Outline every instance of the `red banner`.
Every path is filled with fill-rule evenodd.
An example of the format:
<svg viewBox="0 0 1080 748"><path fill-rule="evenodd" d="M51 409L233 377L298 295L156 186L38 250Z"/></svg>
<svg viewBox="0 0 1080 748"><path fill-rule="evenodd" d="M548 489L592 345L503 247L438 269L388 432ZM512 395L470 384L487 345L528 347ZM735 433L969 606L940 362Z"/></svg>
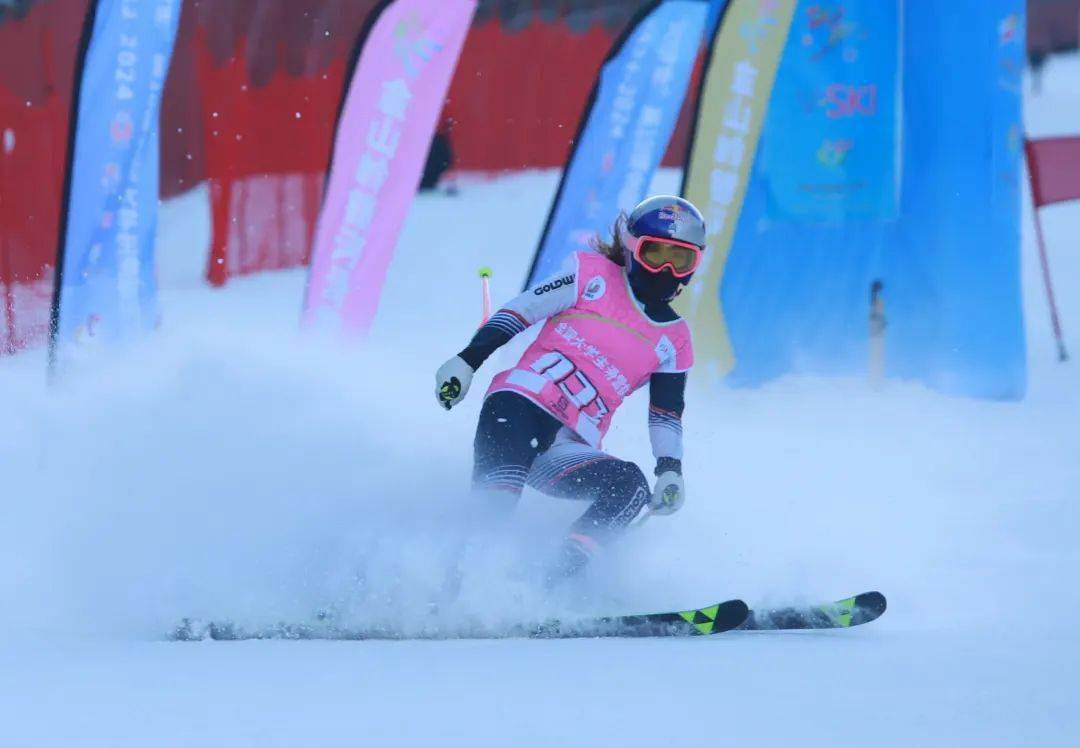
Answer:
<svg viewBox="0 0 1080 748"><path fill-rule="evenodd" d="M1061 137L1031 140L1025 143L1034 202L1038 207L1071 200L1080 200L1080 137Z"/></svg>
<svg viewBox="0 0 1080 748"><path fill-rule="evenodd" d="M0 326L0 352L15 350L44 341L47 329L59 229L59 211L65 168L75 57L88 4L88 0L54 0L50 3L32 4L24 16L8 13L0 21Z"/></svg>
<svg viewBox="0 0 1080 748"><path fill-rule="evenodd" d="M236 274L299 265L307 260L330 154L332 136L344 89L346 61L377 0L216 0L185 5L162 107L162 195L169 198L208 180L212 204L213 244L208 277L217 284ZM563 166L595 76L615 37L644 0L613 3L503 2L482 1L442 112L439 131L449 145L452 169L496 172ZM42 340L47 324L67 143L74 60L89 0L52 0L31 4L25 14L10 12L0 15L0 353ZM688 119L682 117L670 154L684 153Z"/></svg>

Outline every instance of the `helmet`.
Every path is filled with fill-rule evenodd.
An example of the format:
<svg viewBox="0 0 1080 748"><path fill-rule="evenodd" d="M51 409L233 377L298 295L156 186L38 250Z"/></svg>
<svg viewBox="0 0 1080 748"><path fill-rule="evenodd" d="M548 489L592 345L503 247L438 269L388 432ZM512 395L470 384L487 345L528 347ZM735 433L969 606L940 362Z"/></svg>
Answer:
<svg viewBox="0 0 1080 748"><path fill-rule="evenodd" d="M658 195L646 199L637 205L628 216L626 227L630 234L635 237L648 236L667 237L694 245L703 250L706 244L706 232L704 219L700 211L688 200L677 196Z"/></svg>
<svg viewBox="0 0 1080 748"><path fill-rule="evenodd" d="M670 302L689 281L706 246L706 226L701 212L689 201L676 196L660 195L645 199L632 210L626 220L621 240L625 253L626 266L631 287L638 298L644 303ZM658 269L644 265L640 259L641 253L635 249L644 237L686 245L697 249L693 263L683 272L679 272L671 262L663 262Z"/></svg>

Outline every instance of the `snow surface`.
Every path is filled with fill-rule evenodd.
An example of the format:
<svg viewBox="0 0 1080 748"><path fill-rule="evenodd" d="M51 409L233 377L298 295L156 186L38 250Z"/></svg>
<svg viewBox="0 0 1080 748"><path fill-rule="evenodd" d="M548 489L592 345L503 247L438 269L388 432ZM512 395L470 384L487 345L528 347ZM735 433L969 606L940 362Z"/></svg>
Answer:
<svg viewBox="0 0 1080 748"><path fill-rule="evenodd" d="M500 361L487 365L468 400L448 415L432 402L432 372L467 339L481 312L476 268L491 264L497 301L518 290L558 177L544 172L462 184L460 197L421 196L407 224L371 345L357 351L299 338L296 329L304 272L267 273L212 291L199 281L208 228L203 191L166 206L161 226L164 324L159 336L92 374L47 390L41 351L0 360L0 746L417 745L712 745L748 741L755 745L1078 745L1079 600L1078 363L1056 364L1029 221L1025 229L1024 267L1030 366L1029 395L1019 404L952 399L912 383L890 382L878 392L862 381L789 377L763 388L690 399L686 424L688 503L680 514L651 521L599 564L578 599L558 601L566 609L620 610L694 606L741 595L753 606L830 599L874 588L889 595L890 611L874 625L841 632L735 634L691 640L169 643L161 636L184 615L227 616L249 623L304 619L324 605L357 626L391 622L416 631L432 624L423 611L468 523L466 488L472 431L486 381ZM542 614L529 577L581 506L529 494L510 527L467 548L461 601L437 620L447 628ZM1080 204L1044 211L1065 335L1080 356ZM1028 102L1028 128L1035 135L1080 131L1080 58L1050 61L1042 95ZM637 396L620 413L607 447L648 465L644 401ZM671 189L678 175L665 173L656 187Z"/></svg>

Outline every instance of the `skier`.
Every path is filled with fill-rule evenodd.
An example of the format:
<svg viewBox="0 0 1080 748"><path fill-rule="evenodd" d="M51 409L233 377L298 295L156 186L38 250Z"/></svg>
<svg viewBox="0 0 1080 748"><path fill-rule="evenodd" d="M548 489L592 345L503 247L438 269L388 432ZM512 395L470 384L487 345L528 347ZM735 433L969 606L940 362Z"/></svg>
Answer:
<svg viewBox="0 0 1080 748"><path fill-rule="evenodd" d="M440 367L436 374L436 398L447 411L466 397L473 374L494 351L534 323L547 320L537 338L513 368L497 374L486 394L475 435L473 485L509 507L515 504L526 483L547 495L591 501L590 506L571 527L548 583L577 574L600 548L614 540L647 504L654 515L676 512L686 500L681 461L685 383L693 360L690 326L669 305L699 266L705 246L705 223L700 211L684 198L655 195L615 221L610 242L593 239L594 252L575 252L570 270L540 282L503 306L476 333L467 347ZM603 452L600 444L620 403L648 381L650 390L648 425L655 465L656 484L651 488L641 468Z"/></svg>

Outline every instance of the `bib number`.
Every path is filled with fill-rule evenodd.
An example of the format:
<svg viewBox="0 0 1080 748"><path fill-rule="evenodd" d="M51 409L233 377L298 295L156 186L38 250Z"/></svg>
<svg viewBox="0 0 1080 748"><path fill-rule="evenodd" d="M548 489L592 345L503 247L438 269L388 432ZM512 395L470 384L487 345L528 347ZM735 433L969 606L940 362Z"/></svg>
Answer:
<svg viewBox="0 0 1080 748"><path fill-rule="evenodd" d="M584 373L578 369L572 361L558 351L552 351L543 355L530 366L531 370L552 380L571 403L593 420L598 421L608 414L609 410L595 387Z"/></svg>

